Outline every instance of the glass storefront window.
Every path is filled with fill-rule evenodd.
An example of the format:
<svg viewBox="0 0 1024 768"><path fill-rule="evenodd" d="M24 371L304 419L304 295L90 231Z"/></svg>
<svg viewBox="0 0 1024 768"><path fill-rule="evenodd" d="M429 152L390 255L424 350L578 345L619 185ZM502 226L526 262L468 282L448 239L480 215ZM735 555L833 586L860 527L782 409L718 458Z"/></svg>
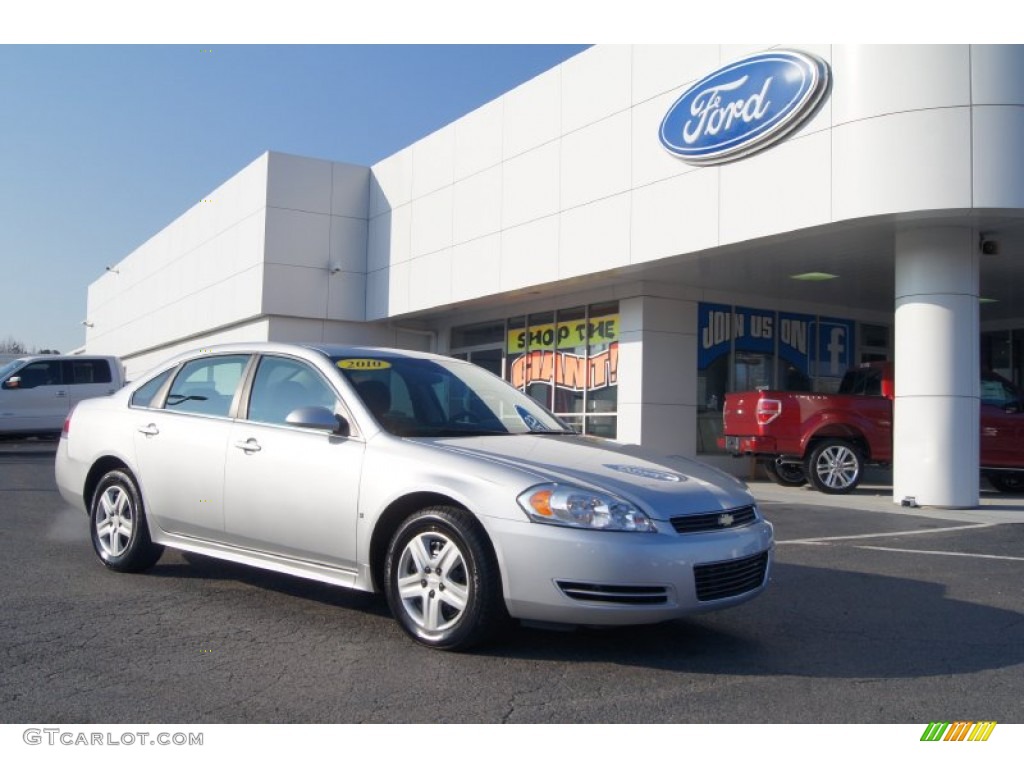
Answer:
<svg viewBox="0 0 1024 768"><path fill-rule="evenodd" d="M617 389L619 329L618 304L615 302L590 306L588 332L589 341L587 417L587 433L607 437L614 437L617 429L617 418L605 415L617 413Z"/></svg>
<svg viewBox="0 0 1024 768"><path fill-rule="evenodd" d="M855 338L855 323L849 320L721 304L701 303L698 308L698 356L697 453L720 453L717 443L722 434L722 407L726 393L764 388L792 391L835 391L844 373L854 364Z"/></svg>
<svg viewBox="0 0 1024 768"><path fill-rule="evenodd" d="M504 320L499 320L459 327L452 330L451 344L453 349L479 346L490 344L500 345L504 341L505 325Z"/></svg>
<svg viewBox="0 0 1024 768"><path fill-rule="evenodd" d="M587 385L587 335L586 330L587 314L585 305L571 309L561 310L557 313L557 343L558 351L555 374L556 380L554 410L557 415L564 416L584 413Z"/></svg>
<svg viewBox="0 0 1024 768"><path fill-rule="evenodd" d="M526 380L525 393L549 409L552 408L553 379L555 368L555 336L554 311L529 315L527 331Z"/></svg>
<svg viewBox="0 0 1024 768"><path fill-rule="evenodd" d="M1024 357L1022 353L1022 341L1024 341L1024 329L985 332L981 336L981 366L998 374L1019 386L1024 384Z"/></svg>
<svg viewBox="0 0 1024 768"><path fill-rule="evenodd" d="M451 336L451 355L480 365L505 377L514 386L552 410L580 432L614 438L617 432L618 334L618 301L575 307L453 328Z"/></svg>

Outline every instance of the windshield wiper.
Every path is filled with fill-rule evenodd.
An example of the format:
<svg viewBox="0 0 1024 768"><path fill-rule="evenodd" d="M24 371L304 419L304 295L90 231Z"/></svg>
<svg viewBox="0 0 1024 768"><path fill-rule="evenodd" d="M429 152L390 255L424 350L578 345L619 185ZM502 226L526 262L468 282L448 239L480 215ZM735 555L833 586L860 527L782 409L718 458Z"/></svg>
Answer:
<svg viewBox="0 0 1024 768"><path fill-rule="evenodd" d="M200 395L185 395L170 393L167 397L166 405L173 407L191 400L202 401L206 401L210 398Z"/></svg>

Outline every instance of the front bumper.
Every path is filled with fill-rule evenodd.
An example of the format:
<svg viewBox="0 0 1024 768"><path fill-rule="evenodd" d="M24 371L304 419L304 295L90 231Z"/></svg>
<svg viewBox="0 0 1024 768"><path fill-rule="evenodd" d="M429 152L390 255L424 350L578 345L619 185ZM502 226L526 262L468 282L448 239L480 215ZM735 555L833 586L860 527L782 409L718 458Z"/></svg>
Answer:
<svg viewBox="0 0 1024 768"><path fill-rule="evenodd" d="M508 611L515 618L556 623L595 625L621 625L654 623L739 604L759 595L768 584L773 558L773 528L761 518L750 525L719 531L678 535L667 522L658 521L659 533L588 531L535 523L489 519L492 540L498 544Z"/></svg>

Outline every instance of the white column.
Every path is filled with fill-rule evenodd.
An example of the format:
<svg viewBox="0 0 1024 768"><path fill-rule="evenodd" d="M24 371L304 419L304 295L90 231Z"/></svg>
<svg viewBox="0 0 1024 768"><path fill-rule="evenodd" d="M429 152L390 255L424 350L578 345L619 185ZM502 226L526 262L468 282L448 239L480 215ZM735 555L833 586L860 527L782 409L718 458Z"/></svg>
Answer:
<svg viewBox="0 0 1024 768"><path fill-rule="evenodd" d="M697 303L690 301L652 296L640 296L620 300L620 324L618 416L618 439L623 442L640 444L646 448L667 455L696 456L697 324Z"/></svg>
<svg viewBox="0 0 1024 768"><path fill-rule="evenodd" d="M969 228L933 227L899 232L895 240L895 371L893 501L898 504L910 497L919 505L966 509L979 505L979 262L977 233Z"/></svg>

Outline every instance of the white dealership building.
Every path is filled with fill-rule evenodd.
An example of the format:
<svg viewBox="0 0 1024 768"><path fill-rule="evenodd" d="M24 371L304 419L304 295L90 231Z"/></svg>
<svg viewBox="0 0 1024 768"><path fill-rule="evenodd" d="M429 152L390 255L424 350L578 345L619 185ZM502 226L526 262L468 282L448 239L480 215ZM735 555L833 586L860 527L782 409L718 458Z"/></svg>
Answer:
<svg viewBox="0 0 1024 768"><path fill-rule="evenodd" d="M979 500L979 366L986 366L1022 385L1024 322L1024 46L914 45L782 45L774 46L596 46L370 167L270 152L263 154L96 280L88 289L87 352L120 354L134 377L173 352L229 340L350 342L427 349L471 359L526 389L584 432L635 442L664 453L714 458L724 393L761 386L786 389L834 388L845 368L867 360L895 360L894 501L913 496L919 504L971 508Z"/></svg>

